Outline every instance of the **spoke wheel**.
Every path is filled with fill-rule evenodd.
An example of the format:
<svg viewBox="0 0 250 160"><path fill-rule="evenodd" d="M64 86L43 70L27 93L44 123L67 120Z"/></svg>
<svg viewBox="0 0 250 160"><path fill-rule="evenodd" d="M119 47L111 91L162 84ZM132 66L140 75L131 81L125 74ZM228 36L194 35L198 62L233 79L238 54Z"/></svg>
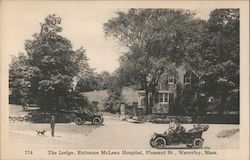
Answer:
<svg viewBox="0 0 250 160"><path fill-rule="evenodd" d="M101 124L101 122L102 122L100 117L95 117L92 121L92 123L96 125Z"/></svg>
<svg viewBox="0 0 250 160"><path fill-rule="evenodd" d="M203 142L204 141L200 138L196 138L193 143L194 148L202 148Z"/></svg>
<svg viewBox="0 0 250 160"><path fill-rule="evenodd" d="M157 148L163 148L166 144L166 142L164 138L160 137L159 137L155 139L155 144Z"/></svg>
<svg viewBox="0 0 250 160"><path fill-rule="evenodd" d="M81 125L83 122L80 118L76 118L75 121L75 122L77 125Z"/></svg>

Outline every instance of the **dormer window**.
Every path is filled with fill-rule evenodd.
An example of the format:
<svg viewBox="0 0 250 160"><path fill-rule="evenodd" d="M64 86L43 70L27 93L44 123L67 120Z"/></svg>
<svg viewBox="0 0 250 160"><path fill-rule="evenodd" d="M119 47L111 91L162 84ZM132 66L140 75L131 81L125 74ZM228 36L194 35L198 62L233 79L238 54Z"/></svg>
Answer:
<svg viewBox="0 0 250 160"><path fill-rule="evenodd" d="M184 84L191 84L191 74L187 73L184 75Z"/></svg>

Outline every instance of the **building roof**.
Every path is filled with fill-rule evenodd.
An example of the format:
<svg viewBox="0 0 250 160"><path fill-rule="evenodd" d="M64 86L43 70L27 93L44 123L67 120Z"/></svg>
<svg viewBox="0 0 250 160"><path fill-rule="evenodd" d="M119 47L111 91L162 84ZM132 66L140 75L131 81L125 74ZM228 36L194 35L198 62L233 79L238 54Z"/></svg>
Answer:
<svg viewBox="0 0 250 160"><path fill-rule="evenodd" d="M83 92L79 94L86 96L90 102L94 102L93 101L100 103L98 104L104 104L104 102L109 96L107 90L97 90L99 91L95 91ZM122 92L122 97L125 103L129 105L132 105L133 102L138 102L138 94L140 91L133 88L127 87L123 87Z"/></svg>
<svg viewBox="0 0 250 160"><path fill-rule="evenodd" d="M96 91L95 89L95 91L83 92L79 94L86 96L87 97L89 101L97 101L97 102L101 100L105 100L103 99L108 98L108 95L107 90L100 90Z"/></svg>
<svg viewBox="0 0 250 160"><path fill-rule="evenodd" d="M127 105L132 105L134 101L135 102L138 102L138 96L139 96L138 92L140 92L140 91L133 88L128 87L124 87L122 90L122 93L123 99Z"/></svg>

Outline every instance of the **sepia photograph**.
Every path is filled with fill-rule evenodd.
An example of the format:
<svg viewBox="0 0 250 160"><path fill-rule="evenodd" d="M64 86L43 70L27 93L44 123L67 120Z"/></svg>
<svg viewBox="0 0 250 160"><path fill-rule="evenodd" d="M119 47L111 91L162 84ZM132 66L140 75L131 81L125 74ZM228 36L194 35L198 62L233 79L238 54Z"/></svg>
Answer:
<svg viewBox="0 0 250 160"><path fill-rule="evenodd" d="M202 159L230 159L234 160L240 155L241 159L249 159L249 104L248 100L249 70L249 44L244 45L246 49L241 48L241 41L249 42L249 26L243 30L247 35L242 34L242 23L246 24L250 20L247 14L249 8L241 5L215 6L212 2L205 6L197 4L184 6L178 1L179 6L156 3L154 7L145 4L150 2L123 2L117 3L77 1L24 1L20 3L16 1L1 3L2 12L1 29L1 70L5 70L1 75L1 94L4 86L5 101L1 96L1 128L5 127L5 133L1 132L1 153L4 159L78 159L183 159L197 158ZM247 37L242 41L242 35Z"/></svg>

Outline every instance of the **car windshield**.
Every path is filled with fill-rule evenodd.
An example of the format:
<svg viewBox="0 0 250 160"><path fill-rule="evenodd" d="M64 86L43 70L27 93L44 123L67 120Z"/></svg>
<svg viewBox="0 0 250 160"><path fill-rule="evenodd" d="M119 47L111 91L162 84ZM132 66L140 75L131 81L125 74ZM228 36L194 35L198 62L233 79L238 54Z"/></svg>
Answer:
<svg viewBox="0 0 250 160"><path fill-rule="evenodd" d="M90 110L86 108L85 107L84 112L89 114L93 114L94 113Z"/></svg>

